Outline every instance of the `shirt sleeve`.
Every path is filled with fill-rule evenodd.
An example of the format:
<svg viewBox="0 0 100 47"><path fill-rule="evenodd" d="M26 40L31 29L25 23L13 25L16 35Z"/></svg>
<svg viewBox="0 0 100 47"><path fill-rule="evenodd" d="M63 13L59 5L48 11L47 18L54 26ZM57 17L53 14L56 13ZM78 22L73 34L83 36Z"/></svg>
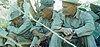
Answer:
<svg viewBox="0 0 100 47"><path fill-rule="evenodd" d="M76 34L80 37L83 36L92 34L92 33L95 29L93 18L90 14L86 13L85 13L81 15L80 15L83 20L84 24L85 25L77 29L75 29ZM85 15L84 16L84 14L85 14Z"/></svg>

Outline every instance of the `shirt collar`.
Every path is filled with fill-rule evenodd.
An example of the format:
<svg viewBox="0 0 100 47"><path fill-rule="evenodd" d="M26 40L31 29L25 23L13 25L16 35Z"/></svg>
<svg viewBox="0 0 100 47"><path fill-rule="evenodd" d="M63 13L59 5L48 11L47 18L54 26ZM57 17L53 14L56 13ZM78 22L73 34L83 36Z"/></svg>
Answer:
<svg viewBox="0 0 100 47"><path fill-rule="evenodd" d="M77 11L75 15L74 14L74 18L79 18L79 16L80 12L78 8L77 7Z"/></svg>

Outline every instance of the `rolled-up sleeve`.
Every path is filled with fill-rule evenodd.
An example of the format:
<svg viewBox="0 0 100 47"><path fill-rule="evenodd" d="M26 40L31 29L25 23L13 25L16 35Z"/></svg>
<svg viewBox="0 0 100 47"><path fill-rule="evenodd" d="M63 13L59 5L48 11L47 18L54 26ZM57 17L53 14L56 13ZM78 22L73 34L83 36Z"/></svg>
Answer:
<svg viewBox="0 0 100 47"><path fill-rule="evenodd" d="M93 18L90 14L85 14L87 15L81 15L82 18L84 23L84 26L81 27L77 29L75 29L76 34L80 37L83 36L87 35L91 35L95 29Z"/></svg>

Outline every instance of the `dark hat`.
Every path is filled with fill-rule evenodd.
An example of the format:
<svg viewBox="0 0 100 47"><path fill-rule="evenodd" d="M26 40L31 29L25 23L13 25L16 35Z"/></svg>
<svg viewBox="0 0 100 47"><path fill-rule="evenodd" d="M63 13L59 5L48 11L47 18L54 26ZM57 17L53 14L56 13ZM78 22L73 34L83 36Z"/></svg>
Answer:
<svg viewBox="0 0 100 47"><path fill-rule="evenodd" d="M11 20L10 21L22 15L21 12L17 11L15 11L10 14Z"/></svg>
<svg viewBox="0 0 100 47"><path fill-rule="evenodd" d="M42 0L40 1L41 5L40 8L39 6L40 11L46 8L46 7L50 7L53 6L54 2L54 0Z"/></svg>

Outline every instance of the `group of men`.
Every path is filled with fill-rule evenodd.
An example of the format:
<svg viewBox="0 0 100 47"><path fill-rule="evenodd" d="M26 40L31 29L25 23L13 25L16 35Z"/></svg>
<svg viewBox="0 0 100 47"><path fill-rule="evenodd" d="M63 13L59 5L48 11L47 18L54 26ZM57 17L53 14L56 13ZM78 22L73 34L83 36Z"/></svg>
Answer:
<svg viewBox="0 0 100 47"><path fill-rule="evenodd" d="M41 5L37 11L39 12L35 14L36 13L32 12L33 8L32 10L29 9L33 6L30 5L30 1L28 0L17 0L17 3L14 3L17 5L12 6L11 14L10 12L9 15L11 19L8 21L10 22L7 26L7 28L6 28L8 32L7 36L12 38L13 39L17 42L19 42L23 41L23 42L28 40L28 41L30 40L32 42L30 46L31 47L72 47L72 46L64 41L56 35L54 34L49 30L43 26L41 24L37 23L31 19L29 18L29 14L31 11L32 16L41 23L43 24L54 31L55 32L60 36L64 38L78 47L97 47L93 34L94 30L95 32L95 27L93 17L88 13L77 8L77 6L81 5L82 4L78 3L78 0L62 0L62 6L63 8L59 11L57 11L53 10L53 4L56 3L52 0L42 0L40 1ZM8 39L5 43L5 46L10 47L16 47L16 45L12 42L9 40ZM20 12L19 10L23 11L25 13ZM19 6L15 7L14 6L18 5Z"/></svg>

